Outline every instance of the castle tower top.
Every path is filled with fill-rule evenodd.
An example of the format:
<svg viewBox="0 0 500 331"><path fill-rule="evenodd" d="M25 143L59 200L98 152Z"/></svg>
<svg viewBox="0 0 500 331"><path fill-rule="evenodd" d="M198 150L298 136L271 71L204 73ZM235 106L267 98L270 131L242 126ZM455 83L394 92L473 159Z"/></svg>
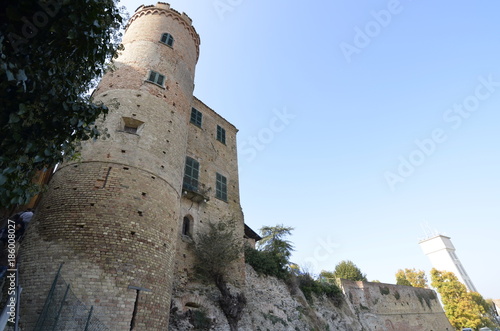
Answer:
<svg viewBox="0 0 500 331"><path fill-rule="evenodd" d="M197 57L195 58L198 59L199 57L199 52L200 38L196 30L192 24L192 20L187 14L183 12L182 14L175 10L170 7L170 4L162 2L159 2L155 5L142 5L136 9L135 13L130 19L126 26L125 31L127 31L128 27L138 18L145 15L159 15L170 16L175 19L179 21L189 32L196 46Z"/></svg>

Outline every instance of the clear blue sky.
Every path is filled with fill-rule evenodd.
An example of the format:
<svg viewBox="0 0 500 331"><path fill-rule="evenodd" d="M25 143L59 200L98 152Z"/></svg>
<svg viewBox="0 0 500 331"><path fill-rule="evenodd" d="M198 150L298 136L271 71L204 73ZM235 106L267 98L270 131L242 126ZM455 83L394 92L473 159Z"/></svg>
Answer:
<svg viewBox="0 0 500 331"><path fill-rule="evenodd" d="M401 268L432 269L417 242L426 236L422 224L451 237L463 265L479 291L487 298L500 298L499 276L500 164L500 36L500 3L444 0L439 2L410 0L392 1L318 1L170 0L171 7L189 15L201 38L201 50L195 78L195 95L239 128L240 193L246 223L256 230L265 225L284 224L295 228L291 237L296 249L291 260L315 273L333 269L338 262L349 258L371 279L394 284L396 271ZM121 1L132 14L142 1Z"/></svg>

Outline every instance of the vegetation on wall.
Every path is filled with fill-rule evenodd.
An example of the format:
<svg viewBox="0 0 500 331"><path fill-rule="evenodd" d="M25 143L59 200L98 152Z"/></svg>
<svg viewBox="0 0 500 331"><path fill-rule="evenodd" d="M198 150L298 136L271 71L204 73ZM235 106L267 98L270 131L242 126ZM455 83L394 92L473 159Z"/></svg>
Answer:
<svg viewBox="0 0 500 331"><path fill-rule="evenodd" d="M331 299L335 306L339 307L341 305L343 293L342 292L335 282L332 282L320 279L315 280L309 273L303 273L297 276L299 287L304 295L308 301L312 301L312 294L319 296L326 295L330 299Z"/></svg>
<svg viewBox="0 0 500 331"><path fill-rule="evenodd" d="M220 292L219 304L228 321L231 331L237 330L238 323L242 316L243 310L246 304L246 299L243 293L232 294L228 286L227 279L231 264L240 258L242 253L242 245L240 237L237 235L233 223L220 221L216 224L212 223L208 223L208 230L198 234L195 247L195 254L197 261L196 268L199 275L208 280L212 281L216 285Z"/></svg>
<svg viewBox="0 0 500 331"><path fill-rule="evenodd" d="M302 291L307 300L312 301L313 299L312 294L319 296L326 295L337 306L341 304L342 293L338 286L333 282L329 282L323 279L315 280L309 273L301 271L297 265L290 263L289 259L293 248L292 243L285 238L290 235L293 228L280 225L274 226L266 226L260 229L263 238L258 244L258 249L254 249L250 247L245 247L245 259L246 263L250 264L257 273L275 277L286 281L292 293L298 288Z"/></svg>
<svg viewBox="0 0 500 331"><path fill-rule="evenodd" d="M245 262L251 265L257 273L275 277L279 279L286 280L290 277L289 267L288 266L290 262L289 260L293 247L292 243L285 238L290 235L293 228L280 225L274 226L265 226L260 229L262 238L257 244L257 250L247 246L245 249Z"/></svg>
<svg viewBox="0 0 500 331"><path fill-rule="evenodd" d="M24 0L0 2L0 89L1 112L0 117L0 206L5 207L26 203L42 189L31 182L37 171L50 168L65 158L75 157L80 141L98 138L101 134L94 124L99 115L108 113L106 106L93 104L87 93L97 78L103 74L106 64L119 48L119 31L123 20L114 0L79 0L67 1L45 0L38 1Z"/></svg>
<svg viewBox="0 0 500 331"><path fill-rule="evenodd" d="M319 276L326 279L334 279L338 278L356 281L367 281L366 274L363 274L361 270L350 260L344 260L337 264L333 272L327 271L322 271Z"/></svg>
<svg viewBox="0 0 500 331"><path fill-rule="evenodd" d="M261 275L273 276L279 279L286 280L290 277L290 275L287 269L287 265L288 261L284 257L276 255L272 252L262 251L254 249L246 245L245 250L245 262L252 266L257 273Z"/></svg>
<svg viewBox="0 0 500 331"><path fill-rule="evenodd" d="M190 309L184 312L180 311L177 307L171 306L169 321L169 329L177 330L185 328L185 321L188 321L192 328L192 330L201 331L207 331L212 329L214 324L214 320L208 317L206 311L202 309Z"/></svg>
<svg viewBox="0 0 500 331"><path fill-rule="evenodd" d="M258 249L262 251L274 253L277 256L284 258L288 263L290 258L293 247L292 242L284 238L289 236L294 229L291 227L287 227L281 224L274 226L265 226L260 229L261 234L262 238L257 244Z"/></svg>

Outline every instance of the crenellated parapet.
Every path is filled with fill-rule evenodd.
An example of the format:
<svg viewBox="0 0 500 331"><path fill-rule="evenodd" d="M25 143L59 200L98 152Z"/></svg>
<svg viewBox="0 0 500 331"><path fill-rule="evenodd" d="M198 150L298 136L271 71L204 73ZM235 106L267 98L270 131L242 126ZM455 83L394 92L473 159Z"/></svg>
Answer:
<svg viewBox="0 0 500 331"><path fill-rule="evenodd" d="M133 22L140 17L147 15L163 15L171 18L177 21L186 28L193 39L196 46L197 55L196 60L199 56L199 52L200 38L196 30L192 24L192 20L187 14L183 12L181 13L171 8L169 3L159 2L155 5L142 5L136 9L135 13L130 19L126 27L125 32Z"/></svg>

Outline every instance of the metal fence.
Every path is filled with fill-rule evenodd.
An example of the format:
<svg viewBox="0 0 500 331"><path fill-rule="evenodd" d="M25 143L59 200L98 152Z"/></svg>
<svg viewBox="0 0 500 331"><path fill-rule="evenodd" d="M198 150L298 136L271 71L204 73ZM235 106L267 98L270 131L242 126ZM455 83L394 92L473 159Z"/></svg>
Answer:
<svg viewBox="0 0 500 331"><path fill-rule="evenodd" d="M70 331L74 330L85 331L101 331L110 330L101 322L100 322L93 309L93 306L88 307L78 299L72 291L70 285L60 276L61 265L55 277L41 313L36 324L34 331Z"/></svg>

